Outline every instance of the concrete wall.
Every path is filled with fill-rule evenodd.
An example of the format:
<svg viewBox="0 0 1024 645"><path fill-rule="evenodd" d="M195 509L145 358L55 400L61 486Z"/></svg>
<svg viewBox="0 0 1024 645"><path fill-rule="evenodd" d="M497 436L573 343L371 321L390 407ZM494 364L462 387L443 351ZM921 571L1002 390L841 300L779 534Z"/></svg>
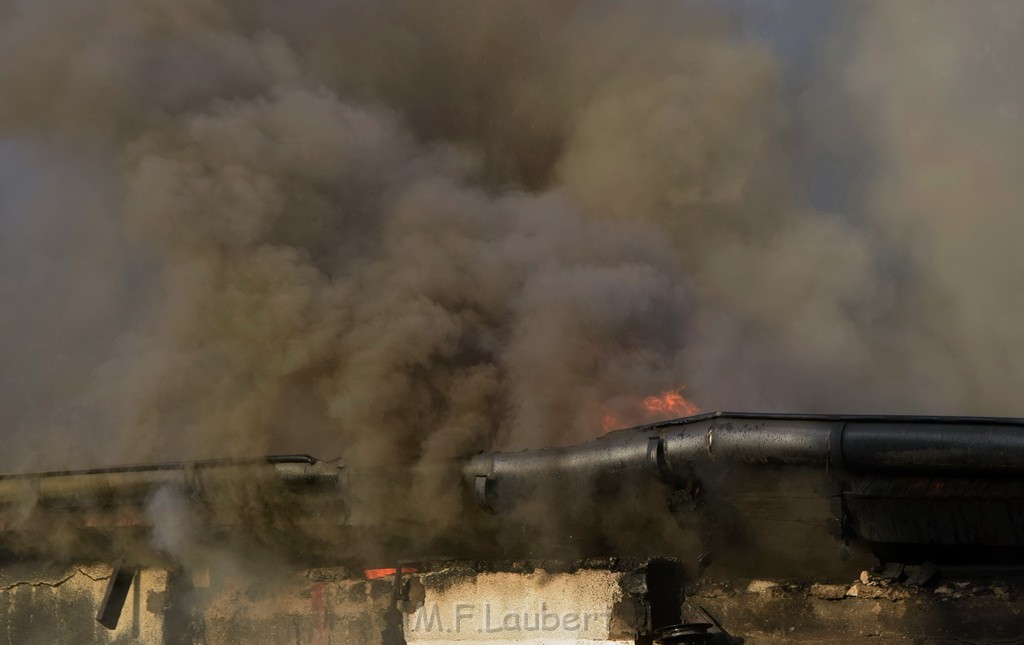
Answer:
<svg viewBox="0 0 1024 645"><path fill-rule="evenodd" d="M543 571L524 573L483 573L470 577L438 573L416 576L411 582L410 595L415 597L406 608L405 636L409 645L452 645L470 643L501 645L516 643L559 645L598 645L603 644L632 645L637 629L644 627L632 620L634 609L620 583L626 573L600 570L584 570L572 573L550 573Z"/></svg>
<svg viewBox="0 0 1024 645"><path fill-rule="evenodd" d="M143 570L135 577L116 630L109 631L94 620L112 572L109 566L53 566L35 563L21 563L0 568L0 609L3 613L0 643L201 643L216 644L381 644L394 591L393 577L371 581L356 579L341 569L312 569L281 577L279 572L265 578L250 572L235 579L208 575L174 576L160 570ZM404 586L414 598L401 601L397 622L410 645L446 645L452 643L602 644L631 645L635 609L624 596L620 582L625 573L588 570L575 573L474 573L438 571L407 576Z"/></svg>
<svg viewBox="0 0 1024 645"><path fill-rule="evenodd" d="M204 642L211 644L248 643L272 645L304 645L379 644L385 625L385 614L391 601L393 585L390 579L370 581L355 579L340 569L315 569L302 572L289 581L278 581L268 585L253 585L251 580L215 584L205 589L196 589L193 611L203 629Z"/></svg>
<svg viewBox="0 0 1024 645"><path fill-rule="evenodd" d="M96 623L96 614L105 592L113 568L104 565L60 566L31 563L20 563L0 566L0 642L23 645L63 643L73 644L138 643L162 643L167 574L162 570L141 571L134 580L116 630L109 630Z"/></svg>

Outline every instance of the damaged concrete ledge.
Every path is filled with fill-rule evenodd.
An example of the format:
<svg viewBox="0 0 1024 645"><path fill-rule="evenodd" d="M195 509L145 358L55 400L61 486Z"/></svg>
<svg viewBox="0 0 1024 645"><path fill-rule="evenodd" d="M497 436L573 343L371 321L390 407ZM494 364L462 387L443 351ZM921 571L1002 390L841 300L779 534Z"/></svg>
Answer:
<svg viewBox="0 0 1024 645"><path fill-rule="evenodd" d="M21 561L0 566L0 643L202 643L334 644L493 645L521 644L628 645L652 642L638 635L649 629L655 606L650 600L664 593L644 567L525 565L483 569L470 563L420 565L396 583L394 575L368 581L362 573L333 567L286 572L200 571L187 574L144 568L135 574L116 628L110 631L96 623L96 614L114 569L108 565L55 565ZM1024 643L1024 583L1018 580L932 577L923 587L865 572L859 579L846 582L772 579L687 582L681 589L686 602L714 617L729 634L747 644L918 643Z"/></svg>

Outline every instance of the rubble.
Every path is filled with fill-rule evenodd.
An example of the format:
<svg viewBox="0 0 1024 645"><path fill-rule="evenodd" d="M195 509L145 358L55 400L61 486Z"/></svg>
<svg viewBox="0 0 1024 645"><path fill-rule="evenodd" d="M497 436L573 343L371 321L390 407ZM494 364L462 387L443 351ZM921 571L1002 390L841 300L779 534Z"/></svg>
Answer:
<svg viewBox="0 0 1024 645"><path fill-rule="evenodd" d="M686 588L687 601L702 606L733 635L743 637L745 643L780 645L797 642L807 645L820 645L863 640L876 644L916 642L1020 643L1020 629L1024 616L1020 603L1024 596L1024 586L1015 581L976 578L946 581L933 588L909 586L905 583L886 579L876 572L869 571L852 582L783 580L717 581L708 580L691 582Z"/></svg>
<svg viewBox="0 0 1024 645"><path fill-rule="evenodd" d="M815 583L810 586L809 595L826 600L840 600L847 595L847 586L840 584L829 584Z"/></svg>
<svg viewBox="0 0 1024 645"><path fill-rule="evenodd" d="M764 580L752 580L747 587L747 592L754 594L765 594L774 591L779 587L778 583Z"/></svg>

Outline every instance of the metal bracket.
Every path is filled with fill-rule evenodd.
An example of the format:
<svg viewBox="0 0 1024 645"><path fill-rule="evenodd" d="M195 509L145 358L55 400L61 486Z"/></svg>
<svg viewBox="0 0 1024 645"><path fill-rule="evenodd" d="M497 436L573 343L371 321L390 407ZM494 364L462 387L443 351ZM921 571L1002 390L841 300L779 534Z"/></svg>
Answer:
<svg viewBox="0 0 1024 645"><path fill-rule="evenodd" d="M647 456L648 462L657 478L661 481L667 483L671 481L673 477L668 467L666 457L665 444L663 438L659 437L649 437L647 448Z"/></svg>
<svg viewBox="0 0 1024 645"><path fill-rule="evenodd" d="M137 569L125 567L116 567L111 575L103 599L100 604L96 619L100 624L110 630L116 629L130 587L137 573Z"/></svg>
<svg viewBox="0 0 1024 645"><path fill-rule="evenodd" d="M487 476L479 475L475 477L474 488L476 499L478 504L483 510L493 513L496 512L491 505L488 497L489 489L489 480Z"/></svg>

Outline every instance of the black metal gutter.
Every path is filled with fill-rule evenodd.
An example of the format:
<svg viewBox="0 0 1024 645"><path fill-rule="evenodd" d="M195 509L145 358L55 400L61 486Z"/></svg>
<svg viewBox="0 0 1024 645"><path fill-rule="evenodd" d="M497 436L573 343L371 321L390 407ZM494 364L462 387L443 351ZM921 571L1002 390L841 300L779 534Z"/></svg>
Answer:
<svg viewBox="0 0 1024 645"><path fill-rule="evenodd" d="M861 415L785 415L715 412L612 432L598 439L577 446L506 453L482 453L470 458L463 470L464 479L475 492L479 505L494 510L496 497L507 499L531 494L540 485L569 485L599 478L656 479L668 482L690 480L694 466L721 464L818 467L863 474L1013 477L1024 475L1024 419L1011 418Z"/></svg>
<svg viewBox="0 0 1024 645"><path fill-rule="evenodd" d="M103 495L124 502L136 497L145 497L158 487L168 485L189 489L199 487L204 482L226 482L245 479L260 475L270 476L290 485L308 485L335 486L339 484L344 469L335 462L322 462L309 455L273 455L268 457L247 459L214 459L189 462L170 462L157 464L0 475L0 504L22 502L28 498L44 503L74 502L94 500Z"/></svg>

